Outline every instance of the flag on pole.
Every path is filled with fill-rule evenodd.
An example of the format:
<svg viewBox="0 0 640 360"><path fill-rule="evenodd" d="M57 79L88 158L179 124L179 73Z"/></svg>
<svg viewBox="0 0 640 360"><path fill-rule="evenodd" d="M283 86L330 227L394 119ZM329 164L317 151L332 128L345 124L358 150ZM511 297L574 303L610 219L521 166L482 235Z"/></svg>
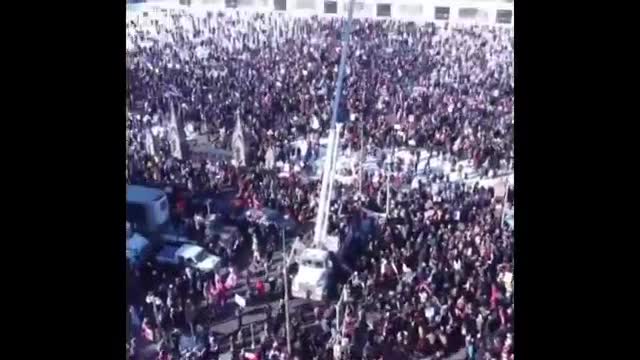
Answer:
<svg viewBox="0 0 640 360"><path fill-rule="evenodd" d="M240 119L239 113L236 113L236 125L234 131L232 135L232 147L233 159L236 166L246 166L245 157L245 148L243 132L242 125Z"/></svg>

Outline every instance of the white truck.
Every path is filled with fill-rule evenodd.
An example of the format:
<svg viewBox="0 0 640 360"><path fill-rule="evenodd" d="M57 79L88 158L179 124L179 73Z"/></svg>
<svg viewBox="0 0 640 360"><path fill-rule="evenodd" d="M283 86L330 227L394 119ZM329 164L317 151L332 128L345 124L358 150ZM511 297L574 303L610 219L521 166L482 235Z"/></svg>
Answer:
<svg viewBox="0 0 640 360"><path fill-rule="evenodd" d="M127 205L126 212L127 221L136 227L138 231L152 233L163 227L168 222L169 216L169 209L168 200L165 192L159 189L134 185L127 185L126 204Z"/></svg>
<svg viewBox="0 0 640 360"><path fill-rule="evenodd" d="M206 273L218 271L220 266L220 258L210 254L200 246L188 244L176 245L165 245L156 256L156 261L160 264L171 266L176 266L182 263L187 266L194 268Z"/></svg>
<svg viewBox="0 0 640 360"><path fill-rule="evenodd" d="M309 298L316 301L323 301L330 292L329 289L333 290L337 283L346 279L351 271L350 266L353 266L354 259L366 243L363 236L374 231L375 225L372 217L368 217L361 225L358 230L362 234L360 240L355 240L353 237L342 242L337 235L326 235L321 243L307 247L300 241L294 242L288 261L298 263L298 270L292 282L292 296L296 298Z"/></svg>
<svg viewBox="0 0 640 360"><path fill-rule="evenodd" d="M302 251L297 260L299 265L297 273L293 280L291 290L292 296L296 298L310 299L317 301L323 301L328 296L328 287L334 280L334 265L331 260L329 251L315 248L307 248Z"/></svg>

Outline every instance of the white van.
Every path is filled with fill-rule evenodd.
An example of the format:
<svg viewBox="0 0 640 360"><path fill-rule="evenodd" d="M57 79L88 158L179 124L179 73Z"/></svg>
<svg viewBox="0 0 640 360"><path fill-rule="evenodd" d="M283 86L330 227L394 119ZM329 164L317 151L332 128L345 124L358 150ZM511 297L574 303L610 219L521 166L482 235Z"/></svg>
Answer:
<svg viewBox="0 0 640 360"><path fill-rule="evenodd" d="M133 224L137 227L136 231L152 232L156 231L169 220L169 206L167 197L164 191L155 188L133 185L127 185L127 193L126 198L127 204L126 213L127 221Z"/></svg>

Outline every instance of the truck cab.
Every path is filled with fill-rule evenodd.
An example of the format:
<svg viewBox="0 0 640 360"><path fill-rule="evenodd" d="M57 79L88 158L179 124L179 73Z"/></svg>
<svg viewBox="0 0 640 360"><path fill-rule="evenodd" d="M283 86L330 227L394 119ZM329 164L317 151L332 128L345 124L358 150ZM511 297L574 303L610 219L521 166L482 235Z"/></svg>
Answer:
<svg viewBox="0 0 640 360"><path fill-rule="evenodd" d="M329 287L333 281L334 264L331 260L329 251L320 249L304 249L298 259L299 266L298 271L292 282L292 296L296 298L308 298L317 301L322 301L327 297Z"/></svg>

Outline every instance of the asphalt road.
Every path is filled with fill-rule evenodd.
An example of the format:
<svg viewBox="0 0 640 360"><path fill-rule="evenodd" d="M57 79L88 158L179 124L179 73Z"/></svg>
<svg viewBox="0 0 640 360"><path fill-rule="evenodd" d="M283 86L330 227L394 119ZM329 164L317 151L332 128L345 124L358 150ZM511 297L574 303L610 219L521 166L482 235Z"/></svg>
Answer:
<svg viewBox="0 0 640 360"><path fill-rule="evenodd" d="M275 318L279 304L282 298L275 294L269 298L261 301L257 300L248 302L247 307L243 310L242 327L241 333L242 339L240 346L248 349L252 347L251 336L251 329L253 326L253 334L255 343L258 343L264 332L264 324L266 319L266 315L264 309L267 304L272 308L272 316ZM238 328L238 321L233 311L237 307L232 304L231 310L227 316L214 320L211 329L218 335L220 351L224 353L229 350L229 338ZM254 274L250 281L252 288L259 278L266 283L267 277L282 278L282 272L283 256L282 251L275 251L267 273L262 270ZM300 310L303 317L302 327L313 326L313 305L317 303L304 299L295 299L291 298L289 302L290 314ZM229 297L231 300L236 293L243 296L248 292L248 288L245 276L239 280L238 286L231 291ZM292 238L287 241L291 242Z"/></svg>

